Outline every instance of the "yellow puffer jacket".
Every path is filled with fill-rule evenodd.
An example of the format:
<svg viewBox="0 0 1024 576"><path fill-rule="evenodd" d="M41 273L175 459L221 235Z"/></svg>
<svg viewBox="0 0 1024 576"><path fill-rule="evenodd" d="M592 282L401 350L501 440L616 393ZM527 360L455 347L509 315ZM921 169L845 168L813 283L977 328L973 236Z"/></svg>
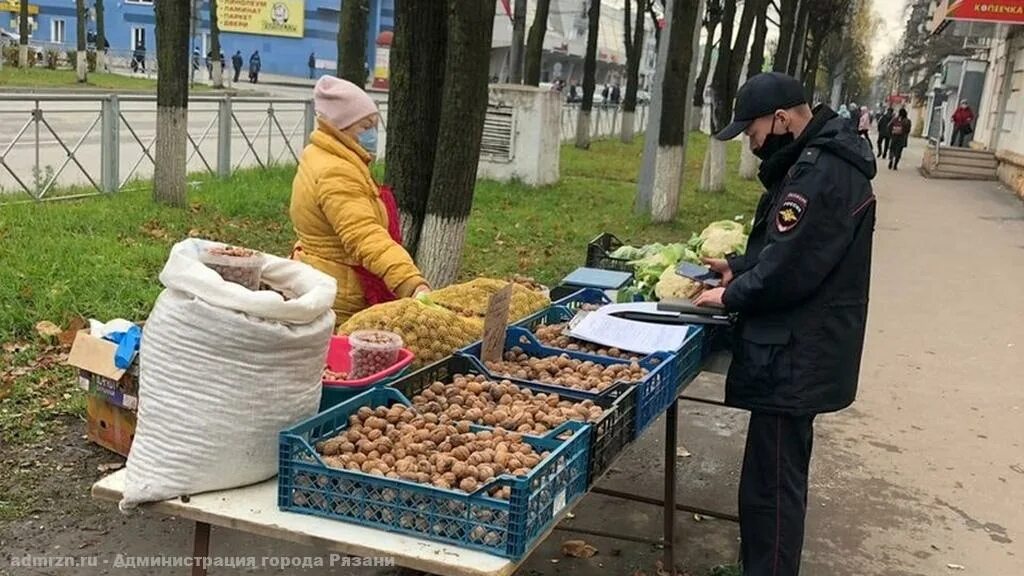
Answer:
<svg viewBox="0 0 1024 576"><path fill-rule="evenodd" d="M353 267L360 265L383 280L389 289L401 298L411 296L416 287L426 282L406 250L389 236L387 212L369 169L370 157L354 139L320 120L309 144L302 153L294 180L289 214L298 238L296 258L337 279L338 291L334 306L339 324L367 306L361 285Z"/></svg>

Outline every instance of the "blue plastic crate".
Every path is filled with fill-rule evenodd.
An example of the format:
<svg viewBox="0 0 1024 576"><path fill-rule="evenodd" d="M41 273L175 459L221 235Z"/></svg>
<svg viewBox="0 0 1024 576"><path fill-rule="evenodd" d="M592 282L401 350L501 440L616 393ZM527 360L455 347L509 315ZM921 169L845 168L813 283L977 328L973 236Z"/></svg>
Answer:
<svg viewBox="0 0 1024 576"><path fill-rule="evenodd" d="M482 344L476 343L458 352L477 364L478 369L492 378L508 380L538 390L583 398L618 398L635 386L635 405L634 438L638 437L672 402L682 387L683 379L688 374L681 369L682 364L689 365L689 359L696 357L695 367L698 371L702 354L699 343L701 331L697 330L689 335L687 341L697 344L695 356L685 344L684 349L688 354L682 357L678 354L660 352L650 355L639 362L641 366L647 369L648 373L641 381L633 383L621 382L599 393L577 390L546 383L503 376L489 372L480 359ZM532 333L521 327L510 327L506 333L505 350L519 346L529 356L542 357L562 355L607 366L626 363L631 361L602 356L562 350L543 346L538 343Z"/></svg>
<svg viewBox="0 0 1024 576"><path fill-rule="evenodd" d="M595 483L608 469L624 448L635 438L636 388L629 388L617 398L591 398L573 389L558 394L562 398L578 402L590 399L605 411L598 420L589 422L592 431L589 442L589 485ZM404 376L389 385L410 399L421 393L435 382L450 383L456 375L479 374L487 375L476 362L465 356L452 356ZM532 384L516 382L522 387L535 388Z"/></svg>
<svg viewBox="0 0 1024 576"><path fill-rule="evenodd" d="M550 452L525 478L502 474L470 494L406 481L327 467L313 448L317 442L336 435L347 427L349 416L363 406L375 407L410 402L399 392L391 388L375 388L325 412L281 432L278 505L283 510L320 516L452 544L514 559L521 558L571 504L585 493L588 483L588 444L591 427L577 422L567 422L542 438L523 436L524 440L540 452ZM507 501L489 496L491 488L511 486L511 497ZM573 433L566 440L556 439L567 432Z"/></svg>

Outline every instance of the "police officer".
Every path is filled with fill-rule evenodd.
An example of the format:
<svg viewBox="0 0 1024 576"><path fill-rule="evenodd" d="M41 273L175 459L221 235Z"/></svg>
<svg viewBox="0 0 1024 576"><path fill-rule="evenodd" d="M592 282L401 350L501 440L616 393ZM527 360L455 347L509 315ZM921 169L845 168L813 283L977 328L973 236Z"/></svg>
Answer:
<svg viewBox="0 0 1024 576"><path fill-rule="evenodd" d="M722 307L737 315L733 357L726 384L726 403L751 411L739 490L742 564L745 576L797 576L802 552L814 416L848 407L855 397L866 323L875 205L871 182L876 173L875 157L868 143L844 120L826 106L808 107L801 82L781 73L765 73L751 78L737 93L734 122L714 137L727 141L745 132L755 155L762 159L759 176L766 189L760 199L745 255L706 262L723 276L724 287L704 292L695 303Z"/></svg>

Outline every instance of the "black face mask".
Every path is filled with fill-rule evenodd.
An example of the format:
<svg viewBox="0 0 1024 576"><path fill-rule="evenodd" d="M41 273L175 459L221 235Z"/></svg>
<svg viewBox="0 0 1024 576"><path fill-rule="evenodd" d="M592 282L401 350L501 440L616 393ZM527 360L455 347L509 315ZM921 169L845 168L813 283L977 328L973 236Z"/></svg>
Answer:
<svg viewBox="0 0 1024 576"><path fill-rule="evenodd" d="M771 131L765 138L762 146L752 153L763 161L769 158L783 148L795 141L794 134L788 132L780 135L774 133L775 117L773 117L773 121Z"/></svg>

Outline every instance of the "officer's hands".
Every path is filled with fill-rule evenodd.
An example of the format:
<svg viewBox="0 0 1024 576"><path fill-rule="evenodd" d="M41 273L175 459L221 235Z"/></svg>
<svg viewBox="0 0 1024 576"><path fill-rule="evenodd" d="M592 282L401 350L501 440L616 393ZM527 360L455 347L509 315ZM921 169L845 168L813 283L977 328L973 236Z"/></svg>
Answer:
<svg viewBox="0 0 1024 576"><path fill-rule="evenodd" d="M734 277L733 273L726 259L722 259L702 258L702 262L713 271L721 275L722 278L721 287L727 287Z"/></svg>
<svg viewBox="0 0 1024 576"><path fill-rule="evenodd" d="M697 306L702 306L722 308L725 307L722 300L725 290L725 288L721 287L703 291L693 303Z"/></svg>

